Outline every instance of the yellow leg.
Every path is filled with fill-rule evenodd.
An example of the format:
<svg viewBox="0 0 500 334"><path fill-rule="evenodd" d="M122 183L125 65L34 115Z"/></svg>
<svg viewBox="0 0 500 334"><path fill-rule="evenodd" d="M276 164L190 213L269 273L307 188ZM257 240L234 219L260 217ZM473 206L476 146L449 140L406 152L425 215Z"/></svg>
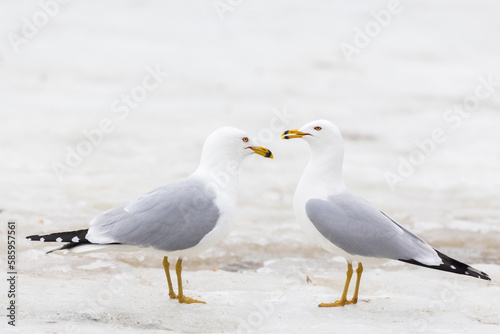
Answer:
<svg viewBox="0 0 500 334"><path fill-rule="evenodd" d="M359 288L361 277L363 271L363 267L361 262L359 262L356 270L357 276L355 289L353 297L350 301L347 302L347 304L356 304L358 300L358 296Z"/></svg>
<svg viewBox="0 0 500 334"><path fill-rule="evenodd" d="M189 297L184 296L183 292L182 283L181 273L182 269L182 260L183 259L179 258L176 264L176 271L178 283L178 299L180 303L188 303L186 304L195 303L204 303L205 305L205 302L193 299Z"/></svg>
<svg viewBox="0 0 500 334"><path fill-rule="evenodd" d="M169 271L170 265L168 261L168 257L165 256L163 260L163 265L166 275L167 278L169 291L169 295L171 299L176 299L177 297L173 289L170 273Z"/></svg>
<svg viewBox="0 0 500 334"><path fill-rule="evenodd" d="M353 270L352 265L349 261L348 264L348 269L346 275L347 276L343 292L340 300L335 301L337 302L331 303L322 303L318 306L320 307L333 307L342 306L346 305L347 301L347 294L351 278L353 274Z"/></svg>

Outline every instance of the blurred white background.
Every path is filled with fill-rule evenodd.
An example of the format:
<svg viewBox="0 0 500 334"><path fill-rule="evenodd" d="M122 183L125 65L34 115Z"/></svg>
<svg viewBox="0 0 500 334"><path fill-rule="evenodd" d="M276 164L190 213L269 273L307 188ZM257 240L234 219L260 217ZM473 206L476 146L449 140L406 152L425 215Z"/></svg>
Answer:
<svg viewBox="0 0 500 334"><path fill-rule="evenodd" d="M221 275L222 285L210 293L218 294L226 282L235 282L234 288L271 277L288 278L308 275L330 295L320 294L319 286L304 285L321 298L335 298L344 281L344 263L309 243L293 219L292 196L309 155L306 143L280 141L281 132L319 118L329 119L341 129L346 141L345 176L347 185L445 253L472 264L487 264L498 273L500 222L500 82L499 3L495 1L307 1L76 1L8 1L0 3L0 154L0 220L16 220L20 239L23 235L84 228L97 213L133 199L151 189L186 176L196 169L204 138L218 127L229 125L245 129L273 151L276 160L252 158L243 166L238 209L232 231L224 242L184 264L199 280L192 288L205 297L211 275ZM48 301L35 295L44 283L48 290L69 275L87 289L85 282L103 283L108 275L132 271L131 278L151 269L163 289L161 254L152 251L71 258L42 254L51 247L18 241L25 284L24 322L38 328L50 318L61 325L52 330L63 331L68 321L84 322L97 319L101 331L122 326L134 328L137 312L131 312L126 321L116 315L120 310L89 316L85 307L52 317L27 300ZM457 306L452 317L456 323L488 331L493 321L486 310L466 319L470 311ZM188 327L141 319L137 328L200 332L195 320ZM373 308L388 291L378 290L377 277L365 278L367 288L360 293L370 295ZM450 274L435 274L403 264L403 279L416 275L449 278ZM237 331L239 321L222 321L204 331ZM259 330L279 332L282 324L274 313ZM429 144L432 152L424 155L416 142L428 144L437 128L442 142ZM401 159L408 161L418 159L410 175L400 175ZM284 315L311 329L305 320L291 311ZM316 304L326 300L305 299L310 317ZM52 297L53 305L68 303L65 293ZM432 313L430 321L449 326L439 313ZM396 185L386 181L389 174L402 177ZM163 297L159 299L174 311L176 306ZM306 261L315 264L304 269L299 263ZM399 300L403 291L389 291ZM1 225L0 232L5 240L6 224ZM91 267L96 262L112 270ZM212 306L222 301L208 297ZM118 297L108 305L119 306ZM482 287L484 282L465 282ZM240 275L254 275L249 281ZM485 297L493 292L484 288ZM223 269L215 274L208 269Z"/></svg>

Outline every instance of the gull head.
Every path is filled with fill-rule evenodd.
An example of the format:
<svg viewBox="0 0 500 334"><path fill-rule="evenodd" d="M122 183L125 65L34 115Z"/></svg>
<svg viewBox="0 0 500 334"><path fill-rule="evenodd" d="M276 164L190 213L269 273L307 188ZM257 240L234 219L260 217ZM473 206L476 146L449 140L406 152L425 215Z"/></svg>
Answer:
<svg viewBox="0 0 500 334"><path fill-rule="evenodd" d="M267 158L273 159L273 155L270 150L257 144L247 133L239 129L231 127L222 127L215 131L206 139L202 155L202 160L221 160L239 162L243 161L244 158L253 154L257 154Z"/></svg>
<svg viewBox="0 0 500 334"><path fill-rule="evenodd" d="M309 144L311 152L309 163L304 172L296 192L296 199L300 200L304 196L309 199L308 195L319 196L322 194L333 194L341 192L345 190L345 185L342 178L342 168L344 153L344 148L342 136L338 128L332 123L326 120L318 120L306 124L299 129L289 130L285 131L282 135L282 139L287 139L300 138L304 140Z"/></svg>
<svg viewBox="0 0 500 334"><path fill-rule="evenodd" d="M301 138L308 142L312 149L319 148L331 149L334 148L343 147L343 143L342 136L338 128L332 123L326 120L317 120L306 124L299 129L287 130L282 135L282 139L286 139Z"/></svg>

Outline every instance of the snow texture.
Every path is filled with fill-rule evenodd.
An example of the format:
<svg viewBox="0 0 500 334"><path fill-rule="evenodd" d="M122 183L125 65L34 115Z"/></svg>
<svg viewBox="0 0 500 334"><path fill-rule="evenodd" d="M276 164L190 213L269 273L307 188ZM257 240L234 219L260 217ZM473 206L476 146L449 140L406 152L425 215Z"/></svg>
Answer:
<svg viewBox="0 0 500 334"><path fill-rule="evenodd" d="M56 1L3 1L0 5L0 145L3 159L0 165L0 267L6 268L7 221L17 221L18 289L18 327L10 328L3 317L0 332L47 333L325 333L341 331L352 333L499 333L500 327L498 301L500 297L500 145L500 89L499 1L402 1L389 23L377 30L376 23L388 8L390 1L144 1L70 1L53 8ZM44 253L58 245L25 240L27 235L84 229L98 213L132 200L150 190L186 177L196 169L205 137L220 126L235 126L255 135L257 141L273 151L275 160L252 157L242 165L238 203L231 231L225 240L203 253L183 261L185 295L206 301L207 305L183 305L169 299L160 251L146 250L135 253L109 253L71 256ZM292 213L293 192L309 158L306 143L281 141L280 133L321 117L336 123L345 137L344 175L347 186L444 253L489 274L492 282L423 268L395 261L365 266L358 305L322 310L316 305L339 299L345 279L346 261L314 246L300 229ZM368 26L371 36L348 63L340 47L363 42L357 34ZM23 31L29 35L14 51L11 34L22 37ZM53 3L45 25L40 3ZM213 4L231 3L220 16ZM2 278L0 291L6 303L7 281ZM401 177L390 187L388 175ZM35 18L39 28L24 27Z"/></svg>

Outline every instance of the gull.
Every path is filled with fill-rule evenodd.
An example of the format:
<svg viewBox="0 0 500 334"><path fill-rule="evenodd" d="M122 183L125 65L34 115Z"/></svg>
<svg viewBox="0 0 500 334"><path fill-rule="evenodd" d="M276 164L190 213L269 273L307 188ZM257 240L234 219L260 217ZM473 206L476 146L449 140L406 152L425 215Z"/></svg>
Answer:
<svg viewBox="0 0 500 334"><path fill-rule="evenodd" d="M46 242L69 242L63 246L48 252L61 251L76 253L83 253L114 250L123 251L135 251L141 248L150 247L164 252L163 265L167 279L170 299L177 299L181 303L205 303L188 297L183 294L181 273L183 257L195 255L211 247L225 237L229 229L229 224L235 210L240 165L244 159L254 153L272 159L274 155L267 148L260 146L242 130L230 127L224 127L213 132L206 140L203 148L199 166L193 174L182 180L160 187L125 205L118 206L100 214L91 221L89 228L75 231L28 236L28 240ZM168 256L179 257L175 267L178 286L178 295L174 292L170 275Z"/></svg>
<svg viewBox="0 0 500 334"><path fill-rule="evenodd" d="M328 251L344 257L347 261L347 277L341 298L333 303L321 303L319 307L334 307L357 303L361 277L363 270L362 262L373 262L373 258L398 260L415 265L490 280L487 274L449 257L433 248L420 238L399 224L366 200L352 193L346 188L342 176L342 168L344 151L342 135L337 127L328 120L319 120L308 123L299 129L285 131L282 135L282 139L302 138L309 144L311 152L310 160L297 187L293 203L296 219L303 229L315 243ZM352 300L347 300L347 294L353 271L352 262L358 263L355 289Z"/></svg>

